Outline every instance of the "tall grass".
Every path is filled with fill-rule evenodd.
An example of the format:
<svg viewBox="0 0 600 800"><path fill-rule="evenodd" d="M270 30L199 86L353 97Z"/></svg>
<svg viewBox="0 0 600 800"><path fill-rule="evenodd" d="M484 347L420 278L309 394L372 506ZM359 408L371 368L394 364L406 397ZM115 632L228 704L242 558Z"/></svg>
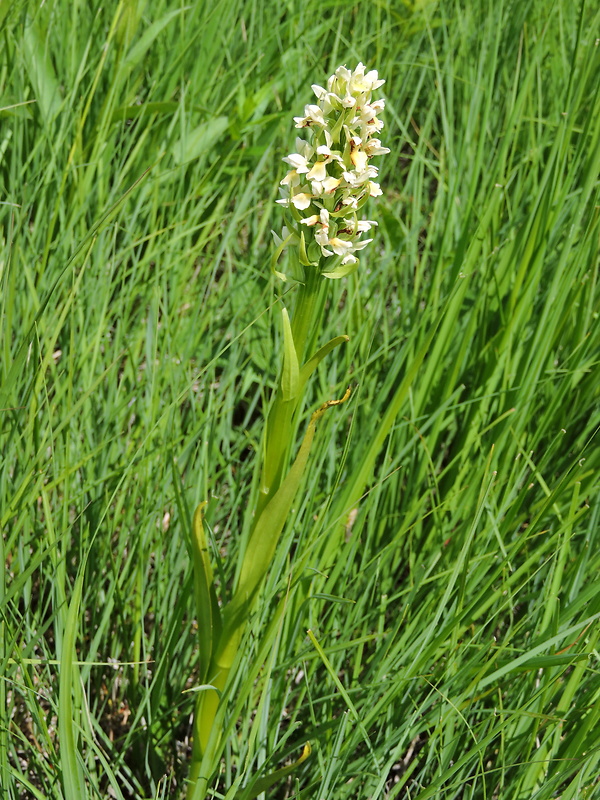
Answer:
<svg viewBox="0 0 600 800"><path fill-rule="evenodd" d="M243 526L263 413L280 365L271 362L279 314L270 270L271 228L281 225L274 199L294 134L289 120L301 112L309 87L342 63L364 62L387 79L386 143L393 150L383 163L378 236L356 275L335 286L323 340L346 331L351 341L321 369L308 409L343 393L350 372L354 397L322 420L310 470L239 657L238 680L221 707L228 736L213 796L250 800L261 776L298 758L307 739L314 754L267 793L269 799L600 798L599 558L599 329L600 15L593 3L347 2L214 0L183 5L110 0L102 5L54 1L0 5L0 364L0 548L0 794L1 798L178 798L185 789L197 658L189 540L192 510L205 498L216 574L224 593L233 584L232 565L249 532Z"/></svg>

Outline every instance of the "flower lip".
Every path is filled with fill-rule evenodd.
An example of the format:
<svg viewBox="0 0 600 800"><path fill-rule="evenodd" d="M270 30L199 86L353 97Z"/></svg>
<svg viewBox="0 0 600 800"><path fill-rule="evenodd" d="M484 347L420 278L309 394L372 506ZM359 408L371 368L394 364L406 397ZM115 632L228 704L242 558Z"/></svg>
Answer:
<svg viewBox="0 0 600 800"><path fill-rule="evenodd" d="M322 188L324 193L329 194L333 193L337 189L341 182L341 179L330 176L321 182Z"/></svg>
<svg viewBox="0 0 600 800"><path fill-rule="evenodd" d="M299 210L304 210L308 208L311 204L312 196L308 193L301 192L294 195L291 199L292 204Z"/></svg>
<svg viewBox="0 0 600 800"><path fill-rule="evenodd" d="M327 174L326 165L326 161L316 161L313 166L311 170L307 173L307 177L309 180L322 181L326 180Z"/></svg>
<svg viewBox="0 0 600 800"><path fill-rule="evenodd" d="M298 185L300 182L300 177L296 170L292 170L288 172L280 182L280 185L284 186L288 186L292 187Z"/></svg>
<svg viewBox="0 0 600 800"><path fill-rule="evenodd" d="M352 162L356 168L360 173L364 172L367 166L368 157L367 152L357 147L353 149L351 147L351 153L350 157Z"/></svg>

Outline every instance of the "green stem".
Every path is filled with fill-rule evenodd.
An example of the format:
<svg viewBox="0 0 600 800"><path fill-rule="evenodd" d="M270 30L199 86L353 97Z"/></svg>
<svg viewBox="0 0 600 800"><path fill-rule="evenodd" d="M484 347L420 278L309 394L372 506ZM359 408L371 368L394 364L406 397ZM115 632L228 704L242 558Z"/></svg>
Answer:
<svg viewBox="0 0 600 800"><path fill-rule="evenodd" d="M222 668L211 682L217 691L209 689L203 691L198 694L195 705L191 763L186 796L186 800L198 800L198 791L197 787L204 756L207 750L219 705L220 694L225 687L230 668ZM213 744L218 747L218 741ZM203 793L200 797L206 796Z"/></svg>
<svg viewBox="0 0 600 800"><path fill-rule="evenodd" d="M302 389L297 397L290 400L284 400L280 383L266 425L264 456L259 494L254 519L257 520L270 499L280 486L293 442L298 413L302 407L304 393ZM291 323L293 339L298 360L301 365L314 348L318 333L319 323L323 313L328 282L316 268L305 268L305 282L299 286Z"/></svg>
<svg viewBox="0 0 600 800"><path fill-rule="evenodd" d="M314 344L317 332L316 323L321 319L325 298L325 290L328 284L328 279L324 278L316 268L306 268L305 282L299 288L292 323L292 332L299 362L302 364L310 346Z"/></svg>

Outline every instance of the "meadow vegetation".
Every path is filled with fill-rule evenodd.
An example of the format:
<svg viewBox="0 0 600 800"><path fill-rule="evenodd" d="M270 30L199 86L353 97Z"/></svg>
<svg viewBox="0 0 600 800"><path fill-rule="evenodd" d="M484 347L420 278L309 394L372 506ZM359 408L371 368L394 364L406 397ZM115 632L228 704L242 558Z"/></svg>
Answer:
<svg viewBox="0 0 600 800"><path fill-rule="evenodd" d="M264 417L281 365L280 295L292 302L295 287L272 276L273 230L282 229L279 185L296 133L292 119L337 65L363 62L386 79L383 143L392 151L378 162L383 193L367 210L380 225L355 274L331 284L321 337L351 337L324 361L308 391L306 414L353 386L350 400L326 413L317 430L309 468L245 637L222 711L227 736L206 797L252 800L264 776L297 760L308 740L313 754L258 797L276 800L580 800L600 797L600 502L600 324L600 12L593 2L430 0L210 0L182 5L168 0L18 1L0 4L0 712L0 798L147 800L183 797L188 770L198 657L190 543L194 508L204 499L213 565L220 592L226 597L249 532L246 508L255 494Z"/></svg>

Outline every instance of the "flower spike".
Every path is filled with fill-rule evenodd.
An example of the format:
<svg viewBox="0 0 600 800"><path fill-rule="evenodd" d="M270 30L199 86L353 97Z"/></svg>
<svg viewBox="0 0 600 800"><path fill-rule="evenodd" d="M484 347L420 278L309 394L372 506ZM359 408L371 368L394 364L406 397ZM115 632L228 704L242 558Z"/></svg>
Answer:
<svg viewBox="0 0 600 800"><path fill-rule="evenodd" d="M310 253L309 264L317 266L324 277L335 278L345 276L358 267L358 258L354 255L373 239L361 240L361 234L377 224L371 220L359 220L357 214L369 197L381 196L382 192L377 182L378 168L369 162L373 157L390 153L377 136L384 126L378 115L386 105L384 99L372 100L372 92L384 84L376 70L367 71L361 62L353 72L341 65L328 80L326 89L314 83L312 89L319 104L306 104L303 117L294 117L296 128L307 131L308 139L296 138L296 151L283 159L292 168L281 181L281 199L276 201L286 209L285 236L275 238L279 247L283 238L287 246L303 249L302 264L307 262L306 253Z"/></svg>

